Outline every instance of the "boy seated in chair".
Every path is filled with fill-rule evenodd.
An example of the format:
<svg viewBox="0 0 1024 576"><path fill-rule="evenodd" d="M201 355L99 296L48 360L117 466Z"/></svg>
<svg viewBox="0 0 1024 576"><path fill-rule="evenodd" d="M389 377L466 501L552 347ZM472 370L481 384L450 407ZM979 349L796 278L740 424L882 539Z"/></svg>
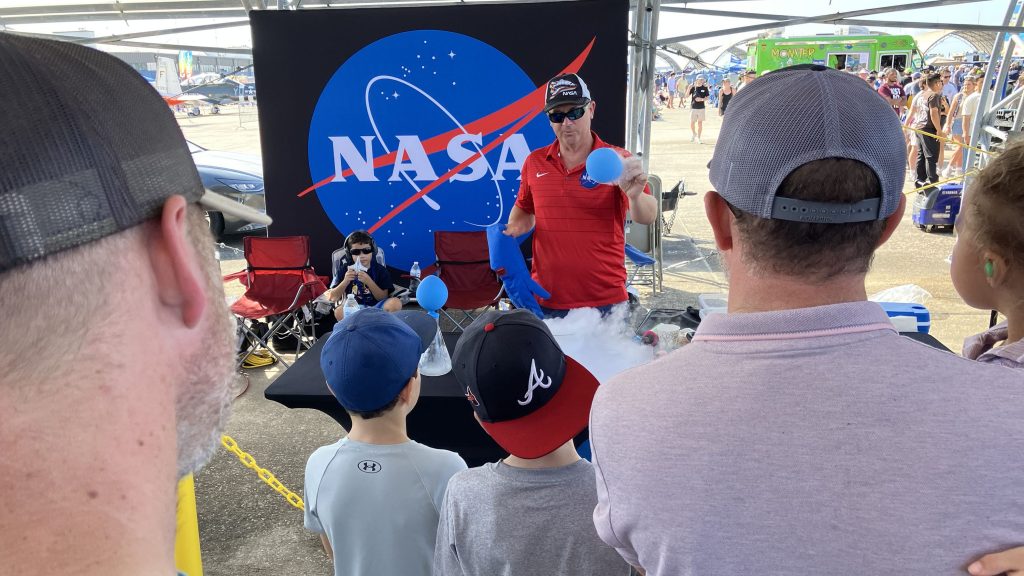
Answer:
<svg viewBox="0 0 1024 576"><path fill-rule="evenodd" d="M390 313L402 309L402 302L397 298L389 296L395 288L387 268L378 262L375 257L377 247L372 237L365 231L357 230L348 235L343 246L347 253L332 279L328 297L333 302L343 304L347 294L352 293L357 303L364 307L378 307ZM338 306L334 312L337 320L341 321L344 316L342 306Z"/></svg>

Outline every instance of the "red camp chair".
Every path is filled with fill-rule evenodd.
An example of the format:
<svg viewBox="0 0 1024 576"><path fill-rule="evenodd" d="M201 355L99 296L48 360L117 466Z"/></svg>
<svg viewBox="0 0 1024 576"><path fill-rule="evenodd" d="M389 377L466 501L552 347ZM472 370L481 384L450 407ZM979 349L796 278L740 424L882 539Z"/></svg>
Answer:
<svg viewBox="0 0 1024 576"><path fill-rule="evenodd" d="M502 282L491 268L488 245L485 231L463 232L446 232L438 231L433 233L437 260L436 265L440 277L448 289L448 300L441 312L461 330L464 323L473 321L474 317L470 312L481 308L497 306L503 291ZM455 319L449 311L460 310L464 316L461 321Z"/></svg>
<svg viewBox="0 0 1024 576"><path fill-rule="evenodd" d="M240 354L239 366L249 354L263 347L287 367L288 363L267 344L274 336L290 333L297 339L296 352L310 348L315 339L315 329L309 304L327 289L322 280L315 273L309 262L309 243L306 235L274 238L244 237L244 251L247 267L243 274L230 275L224 279L236 278L247 287L245 294L231 306L231 310L240 320L241 329L250 345ZM255 322L265 318L270 326L265 332L254 330Z"/></svg>

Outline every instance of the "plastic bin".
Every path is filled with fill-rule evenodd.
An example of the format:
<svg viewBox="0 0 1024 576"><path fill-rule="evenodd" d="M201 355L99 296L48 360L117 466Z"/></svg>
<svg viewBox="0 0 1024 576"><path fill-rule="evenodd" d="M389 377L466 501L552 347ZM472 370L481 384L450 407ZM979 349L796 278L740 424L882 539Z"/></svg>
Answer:
<svg viewBox="0 0 1024 576"><path fill-rule="evenodd" d="M916 318L917 332L924 333L928 333L930 329L930 313L926 307L920 304L913 303L879 302L882 307L890 318L901 316L910 316Z"/></svg>

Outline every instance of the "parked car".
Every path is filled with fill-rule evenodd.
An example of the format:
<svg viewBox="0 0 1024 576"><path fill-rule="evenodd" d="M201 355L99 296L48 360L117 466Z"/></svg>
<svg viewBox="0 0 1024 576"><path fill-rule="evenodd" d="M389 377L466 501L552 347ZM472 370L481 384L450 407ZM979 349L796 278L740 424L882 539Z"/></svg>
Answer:
<svg viewBox="0 0 1024 576"><path fill-rule="evenodd" d="M202 182L207 189L233 199L239 202L262 212L266 211L261 157L256 155L208 150L189 141L188 145ZM264 225L224 216L221 212L207 212L211 232L218 241L226 234L249 232L265 228Z"/></svg>

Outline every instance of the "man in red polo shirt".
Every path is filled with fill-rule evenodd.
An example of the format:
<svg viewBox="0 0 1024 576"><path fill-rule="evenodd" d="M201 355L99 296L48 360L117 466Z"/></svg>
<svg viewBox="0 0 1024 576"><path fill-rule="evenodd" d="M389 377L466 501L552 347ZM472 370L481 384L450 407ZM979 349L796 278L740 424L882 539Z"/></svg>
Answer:
<svg viewBox="0 0 1024 576"><path fill-rule="evenodd" d="M539 300L546 317L563 317L571 308L594 307L606 313L615 305L627 301L626 284L624 223L628 209L634 222L651 225L657 215L657 203L646 187L647 178L639 158L630 158L628 152L604 142L590 129L596 106L584 81L576 73L554 77L547 85L545 107L556 140L550 146L533 151L522 166L521 186L505 231L506 235L519 236L534 228L532 278L551 293L551 298ZM622 176L617 184L601 184L590 178L585 169L586 160L592 149L610 146L625 158Z"/></svg>

